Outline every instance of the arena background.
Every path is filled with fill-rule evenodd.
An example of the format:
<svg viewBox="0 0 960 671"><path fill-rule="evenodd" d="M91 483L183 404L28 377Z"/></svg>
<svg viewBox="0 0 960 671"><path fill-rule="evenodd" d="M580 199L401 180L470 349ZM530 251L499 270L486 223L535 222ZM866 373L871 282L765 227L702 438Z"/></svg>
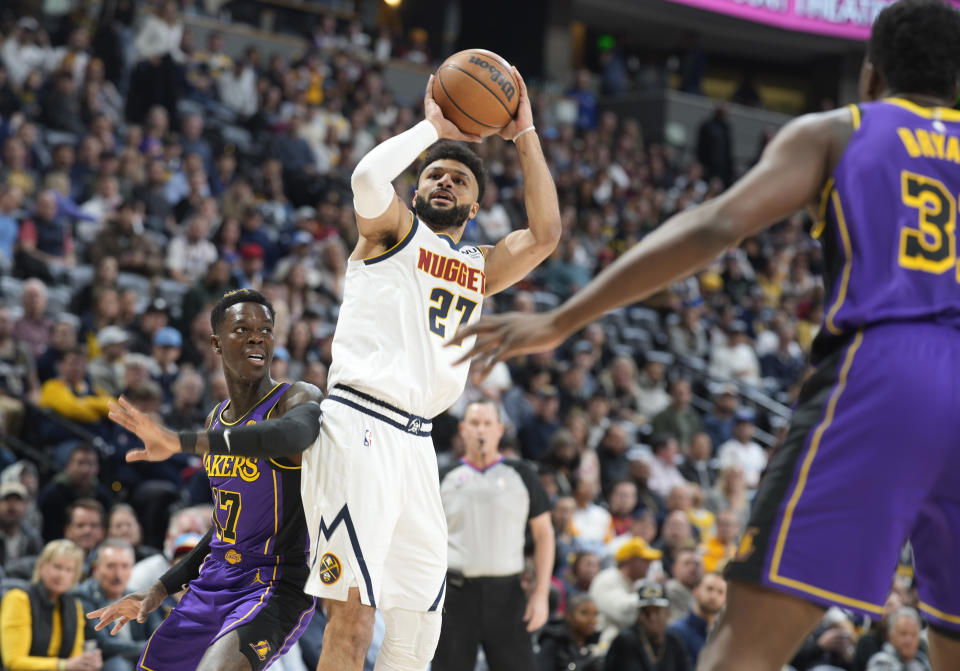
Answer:
<svg viewBox="0 0 960 671"><path fill-rule="evenodd" d="M207 344L209 306L227 289L248 286L263 290L278 308L276 376L324 385L347 257L356 238L348 180L353 166L375 144L418 121L426 77L446 55L465 47L491 48L518 66L531 87L536 125L558 188L565 234L555 254L525 281L487 303L485 311L540 310L555 306L668 216L722 191L756 160L769 138L793 116L853 102L870 21L886 2L874 0L547 0L438 3L430 0L188 0L169 9L137 0L7 0L0 11L0 295L1 481L24 481L30 493L23 523L45 542L64 535L64 507L79 496L131 505L142 529L138 559L157 549L170 560L182 533L203 528L168 526L173 511L210 503L205 475L194 458L134 468L122 461L137 439L106 421L105 398L122 393L175 429L198 428L226 388ZM663 548L659 527L671 511L684 510L690 522L684 539L716 571L735 549L735 539L716 539L715 513L733 509L741 531L756 478L726 447L737 424L740 444L757 443L765 461L784 434L811 344L823 316L822 251L808 235L811 219L801 212L719 258L701 273L644 302L612 313L551 353L509 362L484 381L473 375L462 400L435 422L434 437L441 465L458 457L457 418L468 400L490 397L502 405L509 425L501 450L535 462L553 500L577 493L575 519L556 517L555 625L571 595L589 590L591 575L574 573L574 562L592 553L602 568L613 563L612 532L634 533ZM478 147L495 185L464 237L488 243L525 223L518 161L512 147L494 137ZM653 437L673 434L683 466L697 434L707 434L711 481L684 493L659 490L651 471ZM30 552L3 561L4 589L30 577ZM69 464L78 445L95 447L95 472L77 473ZM834 612L824 627L847 627L855 636L871 631L871 623ZM908 604L912 598L908 547L894 588ZM636 486L626 505L610 503L611 484L626 478ZM168 31L148 36L147 26L162 11L172 12ZM811 654L793 664L800 671L821 663L815 638ZM295 652L312 669L318 638ZM395 185L408 194L416 174L409 170ZM832 660L842 668L858 668L852 659ZM83 539L92 549L106 531Z"/></svg>

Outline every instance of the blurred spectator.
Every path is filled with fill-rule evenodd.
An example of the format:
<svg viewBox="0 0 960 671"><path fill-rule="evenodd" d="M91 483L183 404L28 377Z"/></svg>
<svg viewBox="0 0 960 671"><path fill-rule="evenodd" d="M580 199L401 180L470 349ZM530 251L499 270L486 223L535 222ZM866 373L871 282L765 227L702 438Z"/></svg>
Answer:
<svg viewBox="0 0 960 671"><path fill-rule="evenodd" d="M58 71L47 85L41 96L40 104L41 108L40 120L46 127L56 130L71 133L77 136L82 135L85 129L81 116L81 110L76 77L69 71Z"/></svg>
<svg viewBox="0 0 960 671"><path fill-rule="evenodd" d="M63 536L77 545L84 553L85 557L89 558L92 552L104 538L106 534L106 515L104 507L99 501L89 498L79 498L69 505L66 510L66 522L63 532Z"/></svg>
<svg viewBox="0 0 960 671"><path fill-rule="evenodd" d="M127 593L126 587L134 562L134 549L130 543L120 538L107 538L98 547L91 563L91 577L77 586L73 593L82 601L85 613L107 606ZM104 659L103 668L109 671L132 671L144 649L151 634L163 619L160 611L152 611L143 624L133 619L116 634L110 634L110 627L94 632L98 647Z"/></svg>
<svg viewBox="0 0 960 671"><path fill-rule="evenodd" d="M662 526L660 538L654 546L663 553L662 564L664 570L668 576L673 576L673 563L682 550L689 549L694 545L693 528L685 512L678 510L670 513L665 519Z"/></svg>
<svg viewBox="0 0 960 671"><path fill-rule="evenodd" d="M677 441L681 450L685 452L694 434L701 430L702 424L699 414L690 405L692 394L690 382L685 379L678 379L673 381L670 388L671 405L654 417L652 421L653 430L659 434L665 434L673 436Z"/></svg>
<svg viewBox="0 0 960 671"><path fill-rule="evenodd" d="M603 657L594 653L593 647L600 637L597 630L598 612L596 605L588 595L579 594L573 597L568 602L564 621L548 625L540 634L536 671L603 671Z"/></svg>
<svg viewBox="0 0 960 671"><path fill-rule="evenodd" d="M79 580L83 563L83 552L69 540L56 540L47 544L39 556L30 586L25 589L14 588L7 592L0 604L0 637L3 641L2 664L10 671L33 671L37 669L63 669L67 671L96 671L102 667L101 651L84 652L85 630L85 617L80 600L69 594Z"/></svg>
<svg viewBox="0 0 960 671"><path fill-rule="evenodd" d="M581 68L576 72L574 84L565 94L577 104L576 127L580 129L587 130L595 128L597 124L597 99L592 90L591 75L587 69Z"/></svg>
<svg viewBox="0 0 960 671"><path fill-rule="evenodd" d="M653 581L643 581L636 590L637 612L636 619L628 624L612 642L605 661L605 671L644 671L651 668L660 671L687 671L691 668L682 641L673 633L667 631L667 621L669 610L669 603L664 594L662 585Z"/></svg>
<svg viewBox="0 0 960 671"><path fill-rule="evenodd" d="M737 388L732 384L725 384L716 388L714 395L714 406L712 411L706 415L703 421L704 430L710 437L712 446L715 448L727 442L733 436L734 416L738 405Z"/></svg>
<svg viewBox="0 0 960 671"><path fill-rule="evenodd" d="M82 443L73 449L68 458L65 466L40 492L38 503L43 519L43 535L46 540L62 537L67 520L66 509L75 501L82 498L93 498L105 507L111 504L111 495L98 481L99 467L96 449L90 445Z"/></svg>
<svg viewBox="0 0 960 671"><path fill-rule="evenodd" d="M162 552L145 558L137 562L134 567L126 588L132 592L146 589L164 574L173 562L178 545L189 540L195 545L197 540L205 533L212 523L211 506L207 505L179 509L171 515L167 528Z"/></svg>
<svg viewBox="0 0 960 671"><path fill-rule="evenodd" d="M627 431L624 425L618 422L609 425L596 451L600 467L601 488L604 494L608 494L611 490L614 483L619 482L628 478L629 468L626 454L629 447Z"/></svg>
<svg viewBox="0 0 960 671"><path fill-rule="evenodd" d="M195 214L185 222L182 233L176 236L169 242L166 252L166 267L172 278L186 284L191 284L199 280L204 274L208 266L217 260L217 250L207 238L209 230L209 222L201 216Z"/></svg>
<svg viewBox="0 0 960 671"><path fill-rule="evenodd" d="M62 353L58 366L58 376L43 383L39 401L39 405L50 410L64 418L77 423L96 434L102 433L110 428L104 424L109 411L108 403L112 398L101 389L95 389L89 380L86 369L87 358L83 349L78 347ZM51 442L69 440L72 434L60 427L50 426L45 432L47 437Z"/></svg>
<svg viewBox="0 0 960 671"><path fill-rule="evenodd" d="M717 475L717 469L712 459L712 444L709 434L705 432L700 432L693 435L688 453L678 467L679 472L688 481L696 484L705 492L710 490L716 481Z"/></svg>
<svg viewBox="0 0 960 671"><path fill-rule="evenodd" d="M102 389L105 394L111 397L118 397L124 390L124 359L128 352L129 334L123 329L117 326L106 326L98 332L97 339L101 352L100 356L90 361L87 368L91 384L96 389Z"/></svg>
<svg viewBox="0 0 960 671"><path fill-rule="evenodd" d="M647 353L645 363L637 382L637 392L636 409L644 418L651 419L667 408L672 400L666 390L666 366L673 362L673 358L667 353L651 351ZM631 364L633 359L627 359Z"/></svg>
<svg viewBox="0 0 960 671"><path fill-rule="evenodd" d="M573 496L576 503L576 507L573 516L571 531L581 548L597 552L603 554L603 547L611 538L612 525L610 512L593 502L599 493L599 487L590 480L580 478L574 484Z"/></svg>
<svg viewBox="0 0 960 671"><path fill-rule="evenodd" d="M696 550L692 548L680 550L677 554L672 567L673 577L667 580L664 586L665 593L670 603L670 609L668 621L671 624L684 618L692 610L694 603L694 596L693 591L703 575L704 571L702 561Z"/></svg>
<svg viewBox="0 0 960 671"><path fill-rule="evenodd" d="M0 189L0 269L7 273L12 270L14 261L15 247L19 231L19 222L15 215L19 212L24 196L23 190L19 186L3 185Z"/></svg>
<svg viewBox="0 0 960 671"><path fill-rule="evenodd" d="M921 622L917 613L913 608L903 607L889 617L887 640L883 645L882 650L871 657L866 671L931 671L931 665L926 655L920 651L921 631Z"/></svg>
<svg viewBox="0 0 960 671"><path fill-rule="evenodd" d="M39 357L46 349L49 343L54 320L46 314L48 303L48 296L47 289L43 282L35 278L30 278L23 283L21 301L23 309L23 314L13 325L13 337L20 342L27 344L33 357Z"/></svg>
<svg viewBox="0 0 960 671"><path fill-rule="evenodd" d="M752 411L744 410L737 412L734 419L733 437L718 447L718 463L720 468L724 469L731 466L738 466L742 469L747 487L754 488L758 485L760 476L767 464L767 455L761 446L752 440L754 429L754 415Z"/></svg>
<svg viewBox="0 0 960 671"><path fill-rule="evenodd" d="M621 480L614 483L608 496L608 507L612 520L612 531L614 536L619 536L630 531L634 520L638 504L636 484L629 480Z"/></svg>
<svg viewBox="0 0 960 671"><path fill-rule="evenodd" d="M184 56L180 48L184 29L175 0L165 0L159 4L159 12L147 16L134 42L137 65L131 77L126 115L133 123L142 121L147 110L155 104L162 105L172 117L175 111L175 104L179 89L179 72Z"/></svg>
<svg viewBox="0 0 960 671"><path fill-rule="evenodd" d="M740 529L745 526L749 513L749 498L743 469L738 465L731 465L722 469L718 477L715 487L707 493L706 506L716 514L725 509L730 510L738 520Z"/></svg>
<svg viewBox="0 0 960 671"><path fill-rule="evenodd" d="M727 342L715 344L711 354L711 371L714 376L721 379L732 380L755 386L759 385L760 379L760 366L757 355L749 341L748 327L744 322L737 320L730 324L727 333Z"/></svg>
<svg viewBox="0 0 960 671"><path fill-rule="evenodd" d="M684 485L686 481L676 465L678 454L678 442L672 435L658 435L651 440L652 456L649 461L650 474L646 485L657 495L666 498L674 487Z"/></svg>
<svg viewBox="0 0 960 671"><path fill-rule="evenodd" d="M705 644L706 640L726 602L727 584L723 577L716 573L708 572L700 578L693 590L693 606L691 611L683 618L673 623L668 627L668 631L676 635L683 642L691 669L695 668L701 651Z"/></svg>
<svg viewBox="0 0 960 671"><path fill-rule="evenodd" d="M800 671L807 671L819 667L849 669L855 652L856 634L852 623L845 613L835 607L829 609L821 622L803 644L791 661L791 665Z"/></svg>
<svg viewBox="0 0 960 671"><path fill-rule="evenodd" d="M173 397L173 384L180 372L178 364L182 351L182 335L179 331L171 327L164 327L156 332L153 343L152 358L156 365L153 375L154 379L162 389L164 402L170 402Z"/></svg>
<svg viewBox="0 0 960 671"><path fill-rule="evenodd" d="M800 377L804 367L804 359L794 338L794 328L789 325L782 325L777 332L777 339L778 343L776 351L764 355L760 360L761 371L764 377L774 379L779 388L787 388L794 384Z"/></svg>
<svg viewBox="0 0 960 671"><path fill-rule="evenodd" d="M205 416L200 407L204 391L204 382L202 377L196 372L191 369L182 369L172 386L173 400L168 409L163 414L163 424L173 430L197 430L203 427L205 422Z"/></svg>
<svg viewBox="0 0 960 671"><path fill-rule="evenodd" d="M697 158L704 168L707 178L719 177L725 185L730 185L733 176L732 139L732 132L727 117L727 106L721 102L716 107L712 116L701 124L698 132L697 149Z"/></svg>
<svg viewBox="0 0 960 671"><path fill-rule="evenodd" d="M9 308L0 303L0 405L5 433L12 435L19 435L25 412L25 401L35 402L38 398L39 384L33 359L27 347L13 337L14 325Z"/></svg>
<svg viewBox="0 0 960 671"><path fill-rule="evenodd" d="M26 487L18 481L0 482L0 568L4 568L8 562L24 557L38 555L43 545L37 530L26 524L24 520L29 497Z"/></svg>
<svg viewBox="0 0 960 671"><path fill-rule="evenodd" d="M133 334L133 342L130 350L143 354L148 354L152 352L155 336L162 329L168 326L169 320L169 304L162 298L155 298L149 303L140 317L139 324L135 324L131 330Z"/></svg>
<svg viewBox="0 0 960 671"><path fill-rule="evenodd" d="M156 242L143 231L142 217L137 204L132 201L124 201L117 207L115 212L107 221L104 228L94 241L91 252L91 259L95 263L106 257L116 258L118 270L153 277L162 274L164 266L162 253Z"/></svg>
<svg viewBox="0 0 960 671"><path fill-rule="evenodd" d="M135 562L158 553L157 549L143 544L142 529L134 510L129 504L120 503L115 505L110 509L108 517L107 537L114 539L123 539L133 547L135 554Z"/></svg>
<svg viewBox="0 0 960 671"><path fill-rule="evenodd" d="M556 388L552 386L547 386L535 391L534 413L532 417L519 428L518 436L523 456L528 459L537 460L546 452L552 436L560 427L558 414L559 410L559 400Z"/></svg>
<svg viewBox="0 0 960 671"><path fill-rule="evenodd" d="M75 261L70 223L65 216L61 216L58 212L57 194L51 190L40 192L36 200L32 219L25 219L21 223L16 260L17 273L23 277L37 277L47 282L53 282L56 274L74 265Z"/></svg>
<svg viewBox="0 0 960 671"><path fill-rule="evenodd" d="M616 566L602 570L592 581L589 592L597 606L600 615L599 626L605 633L606 640L610 639L615 632L635 623L640 605L640 598L636 589L636 583L646 577L652 561L661 559L662 553L658 550L651 548L640 538L631 538L617 552L615 558ZM664 597L665 606L670 604Z"/></svg>
<svg viewBox="0 0 960 671"><path fill-rule="evenodd" d="M709 573L721 571L728 560L732 559L736 552L737 547L736 542L742 528L737 517L732 510L721 510L716 513L716 533L706 537L700 547L700 551L703 559L704 570Z"/></svg>

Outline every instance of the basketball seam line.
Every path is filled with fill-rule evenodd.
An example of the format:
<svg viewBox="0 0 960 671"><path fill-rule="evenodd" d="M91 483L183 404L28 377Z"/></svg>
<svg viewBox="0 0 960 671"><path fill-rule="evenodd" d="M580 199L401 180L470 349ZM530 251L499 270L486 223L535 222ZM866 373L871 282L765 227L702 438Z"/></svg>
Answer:
<svg viewBox="0 0 960 671"><path fill-rule="evenodd" d="M446 68L454 69L464 74L473 79L490 92L497 101L504 109L512 121L512 117L509 110L494 90L493 90L481 80L471 73L453 64L448 64ZM441 85L451 101L465 114L466 114L447 92L445 87L443 86L442 77L440 79ZM476 122L491 128L497 128L497 126L486 124L471 117Z"/></svg>

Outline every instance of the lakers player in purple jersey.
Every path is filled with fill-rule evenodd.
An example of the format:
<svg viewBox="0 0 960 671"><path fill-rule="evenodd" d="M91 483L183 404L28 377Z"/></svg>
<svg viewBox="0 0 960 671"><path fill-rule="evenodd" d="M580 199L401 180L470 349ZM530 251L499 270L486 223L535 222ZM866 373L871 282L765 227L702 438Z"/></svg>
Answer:
<svg viewBox="0 0 960 671"><path fill-rule="evenodd" d="M807 206L817 218L813 231L824 247L828 305L812 356L817 371L804 383L786 441L773 458L753 504L751 520L727 573L731 580L727 609L700 658L699 670L775 671L783 667L828 606L837 605L880 618L902 543L909 538L914 550L920 609L930 624L930 657L936 671L960 668L960 406L960 265L958 259L957 203L960 196L960 113L952 108L960 91L960 13L940 0L902 0L883 9L874 25L860 79L861 104L797 119L781 130L756 166L722 196L669 219L561 307L542 315L492 317L465 329L459 336L478 335L471 354L488 357L490 362L551 347L608 310L634 302L703 266L726 248Z"/></svg>
<svg viewBox="0 0 960 671"><path fill-rule="evenodd" d="M146 671L215 670L258 671L269 666L293 645L309 624L316 600L302 591L307 577L308 536L300 496L300 451L312 443L319 431L319 391L314 385L277 383L269 374L273 350L273 307L260 293L249 290L227 293L211 311L212 347L221 356L230 397L211 411L205 432L178 434L168 431L123 400L111 410L111 417L143 439L146 446L167 442L200 447L213 498L213 528L194 550L145 592L136 593L87 616L100 619L97 630L115 621L114 632L132 618L142 619L167 596L188 588L182 600L149 640L137 668ZM241 455L245 443L273 442L273 449L258 451L269 456L260 459ZM246 427L236 446L229 443L229 430ZM284 440L273 440L278 430L288 435ZM144 453L135 451L127 460L141 459ZM298 449L286 447L291 439Z"/></svg>

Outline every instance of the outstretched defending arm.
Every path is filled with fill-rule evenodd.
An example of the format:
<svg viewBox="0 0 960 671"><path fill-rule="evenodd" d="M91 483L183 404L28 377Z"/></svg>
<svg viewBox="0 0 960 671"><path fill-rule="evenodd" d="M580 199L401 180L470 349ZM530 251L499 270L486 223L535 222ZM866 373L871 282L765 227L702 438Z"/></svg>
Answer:
<svg viewBox="0 0 960 671"><path fill-rule="evenodd" d="M126 461L162 461L177 453L210 453L265 458L287 457L296 461L301 453L312 445L319 434L321 417L320 401L323 395L315 386L299 381L282 399L277 408L279 418L226 430L174 433L137 409L125 397L110 403L110 418L139 437L144 442L144 449L127 452Z"/></svg>

